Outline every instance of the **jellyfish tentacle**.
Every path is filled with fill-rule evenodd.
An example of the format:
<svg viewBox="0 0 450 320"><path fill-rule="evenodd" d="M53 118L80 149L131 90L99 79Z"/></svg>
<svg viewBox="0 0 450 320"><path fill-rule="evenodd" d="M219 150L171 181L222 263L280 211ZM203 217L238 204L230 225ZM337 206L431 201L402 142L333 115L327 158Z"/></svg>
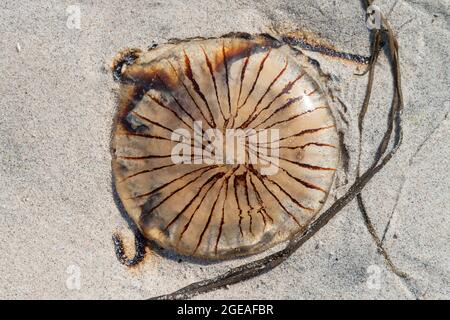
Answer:
<svg viewBox="0 0 450 320"><path fill-rule="evenodd" d="M135 253L133 257L129 258L125 251L122 238L120 234L116 233L113 234L112 238L115 250L116 256L120 263L128 267L134 267L140 264L144 260L146 251L145 246L146 241L144 237L137 230L135 233Z"/></svg>

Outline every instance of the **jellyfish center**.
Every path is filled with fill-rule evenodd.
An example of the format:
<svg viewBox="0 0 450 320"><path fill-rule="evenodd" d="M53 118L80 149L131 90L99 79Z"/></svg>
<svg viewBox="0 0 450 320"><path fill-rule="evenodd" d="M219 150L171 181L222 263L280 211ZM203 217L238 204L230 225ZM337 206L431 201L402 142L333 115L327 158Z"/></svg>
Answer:
<svg viewBox="0 0 450 320"><path fill-rule="evenodd" d="M172 150L172 161L176 164L192 164L226 165L232 167L236 165L241 165L248 167L261 169L260 171L266 174L273 174L277 172L272 166L276 167L278 162L279 134L277 129L261 130L233 128L220 130L216 128L204 130L202 121L196 121L194 125L194 131L193 136L186 130L177 132L178 135L173 135L178 142ZM267 167L271 168L271 172L267 171Z"/></svg>

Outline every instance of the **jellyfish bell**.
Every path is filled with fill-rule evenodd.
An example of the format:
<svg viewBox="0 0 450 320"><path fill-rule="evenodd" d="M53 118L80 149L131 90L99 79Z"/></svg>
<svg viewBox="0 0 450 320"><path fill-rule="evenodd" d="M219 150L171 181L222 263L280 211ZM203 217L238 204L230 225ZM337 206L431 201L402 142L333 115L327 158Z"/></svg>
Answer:
<svg viewBox="0 0 450 320"><path fill-rule="evenodd" d="M116 190L127 212L136 224L143 236L181 254L211 259L227 259L258 253L288 239L309 225L320 211L330 191L339 157L338 135L325 86L316 66L310 60L281 41L262 35L251 36L229 35L219 38L190 40L167 44L145 52L133 50L121 55L114 69L115 77L121 82L121 96L113 130L112 147L112 165Z"/></svg>

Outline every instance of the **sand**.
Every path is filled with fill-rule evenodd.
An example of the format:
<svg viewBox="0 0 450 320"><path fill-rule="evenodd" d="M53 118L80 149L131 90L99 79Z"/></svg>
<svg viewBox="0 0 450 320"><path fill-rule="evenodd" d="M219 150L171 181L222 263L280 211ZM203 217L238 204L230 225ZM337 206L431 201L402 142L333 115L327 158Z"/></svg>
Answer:
<svg viewBox="0 0 450 320"><path fill-rule="evenodd" d="M121 49L128 47L142 48L174 38L201 36L217 36L233 31L256 33L273 30L273 26L290 25L310 29L341 51L369 55L369 33L364 22L364 11L359 1L310 0L306 1L200 1L82 1L75 7L72 1L38 1L23 3L7 0L0 5L1 56L0 107L0 298L47 299L140 299L171 292L192 282L211 277L255 258L208 264L190 260L172 253L150 248L145 263L132 270L120 265L115 256L110 235L118 229L130 244L133 236L115 203L112 193L109 142L117 89L108 67L112 57ZM448 1L424 1L375 1L389 18L399 40L405 104L403 115L404 140L401 148L386 168L372 180L362 194L379 237L384 236L384 245L397 267L409 275L410 280L404 281L390 271L368 232L354 201L280 267L259 277L198 298L240 299L244 298L305 299L450 299L450 288L449 121L449 9ZM364 166L368 165L385 126L392 90L386 57L382 55L379 62L373 101L367 115L362 158ZM348 116L353 129L349 129L348 144L354 147L356 114L361 103L367 78L354 76L355 66L319 57L324 69L342 78L342 96L349 107ZM80 9L80 24L71 18Z"/></svg>

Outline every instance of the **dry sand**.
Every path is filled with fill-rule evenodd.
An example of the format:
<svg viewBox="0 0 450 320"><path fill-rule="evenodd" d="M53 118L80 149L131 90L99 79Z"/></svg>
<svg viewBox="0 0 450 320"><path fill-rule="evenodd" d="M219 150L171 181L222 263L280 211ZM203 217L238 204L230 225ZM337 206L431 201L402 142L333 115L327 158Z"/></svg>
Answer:
<svg viewBox="0 0 450 320"><path fill-rule="evenodd" d="M125 47L144 47L173 38L200 36L218 36L232 31L267 32L272 25L289 24L312 30L341 50L365 55L369 54L369 33L364 22L364 12L359 1L328 0L202 1L79 1L80 29L67 24L68 15L73 14L72 1L34 1L29 3L6 0L0 4L1 57L0 106L0 298L77 299L145 298L170 292L190 283L216 275L253 258L212 264L197 263L171 253L150 250L145 263L132 271L119 264L114 254L111 237L113 231L120 230L130 243L131 234L112 197L109 140L117 88L107 67L115 53ZM407 1L375 1L388 16L400 42L405 105L403 145L389 165L373 179L363 194L377 233L385 236L384 243L395 264L412 278L406 282L392 273L379 253L363 222L362 217L354 201L280 267L258 278L205 295L199 298L352 299L415 299L450 298L449 117L449 42L449 0ZM392 91L386 58L382 56L379 62L373 102L367 116L363 162L367 165L384 129ZM322 64L325 69L342 77L342 95L349 107L348 113L353 129L367 78L353 77L354 67L324 59ZM349 130L350 146L355 133Z"/></svg>

